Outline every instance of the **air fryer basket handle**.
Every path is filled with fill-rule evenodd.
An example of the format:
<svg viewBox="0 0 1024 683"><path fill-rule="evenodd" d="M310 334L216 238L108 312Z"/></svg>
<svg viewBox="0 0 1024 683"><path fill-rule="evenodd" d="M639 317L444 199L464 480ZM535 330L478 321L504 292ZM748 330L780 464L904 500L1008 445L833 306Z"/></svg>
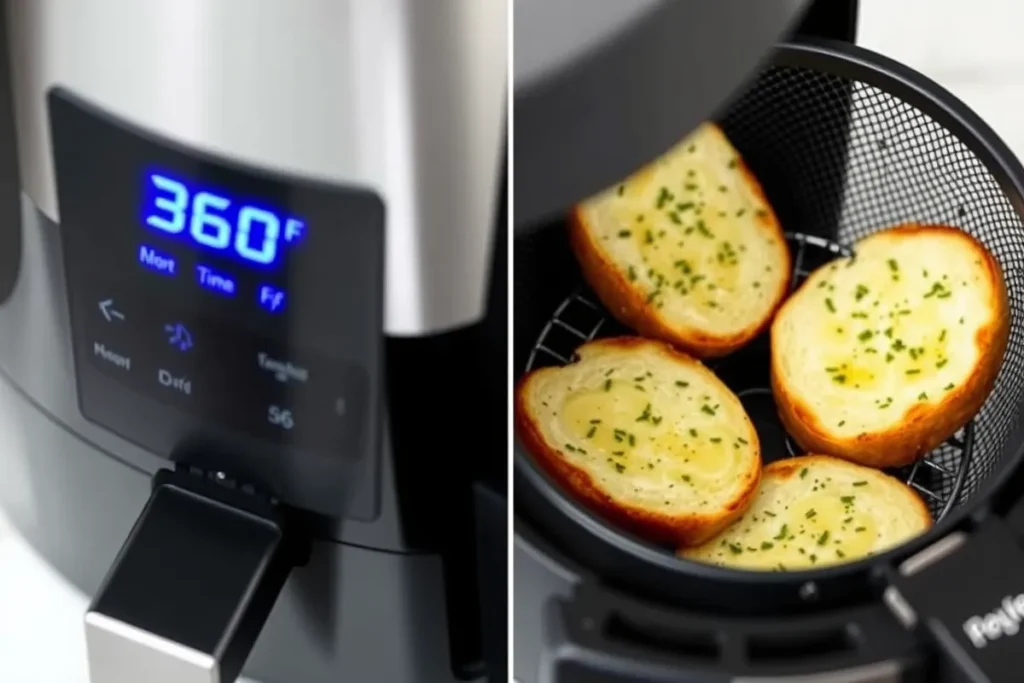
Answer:
<svg viewBox="0 0 1024 683"><path fill-rule="evenodd" d="M272 501L218 476L190 470L162 471L156 476L150 498L88 610L84 621L91 683L171 683L194 682L225 683L236 679L291 569L305 558L309 546L290 531Z"/></svg>
<svg viewBox="0 0 1024 683"><path fill-rule="evenodd" d="M933 642L940 656L937 664L946 680L960 680L972 683L1015 683L1021 681L1024 664L1024 550L1012 519L991 515L984 517L974 528L954 531L903 562L891 571L883 599L905 628L923 633Z"/></svg>

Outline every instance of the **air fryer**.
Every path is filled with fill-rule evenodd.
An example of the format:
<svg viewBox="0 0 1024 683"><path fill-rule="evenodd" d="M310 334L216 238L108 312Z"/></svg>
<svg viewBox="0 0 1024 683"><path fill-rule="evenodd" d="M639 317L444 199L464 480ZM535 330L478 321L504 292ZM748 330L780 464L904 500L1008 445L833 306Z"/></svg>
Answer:
<svg viewBox="0 0 1024 683"><path fill-rule="evenodd" d="M1024 529L1021 404L1021 250L1024 245L1024 168L985 123L938 85L898 63L852 45L856 4L816 3L803 26L778 47L730 100L707 115L718 122L760 179L786 233L793 256L794 286L816 267L849 251L853 242L882 227L910 220L956 225L979 239L999 259L1010 295L1012 319L1010 340L996 385L980 412L957 434L914 465L892 472L920 494L936 523L930 531L902 545L857 562L808 571L748 572L682 560L669 549L635 537L587 510L548 478L519 444L515 445L514 674L518 681L788 681L860 683L907 681L1014 681L1020 679L1021 574L1024 562L1020 544ZM571 362L575 348L589 339L624 333L585 285L567 245L564 224L559 220L516 227L515 253L515 372ZM765 463L801 453L780 424L770 389L766 337L735 354L708 364L740 398L757 429Z"/></svg>
<svg viewBox="0 0 1024 683"><path fill-rule="evenodd" d="M506 453L505 110L507 7L506 2L310 1L108 0L5 2L0 57L0 405L13 429L3 435L0 498L7 517L43 556L92 599L84 624L91 681L231 681L241 674L265 682L505 680ZM455 378L460 388L454 404L442 397Z"/></svg>

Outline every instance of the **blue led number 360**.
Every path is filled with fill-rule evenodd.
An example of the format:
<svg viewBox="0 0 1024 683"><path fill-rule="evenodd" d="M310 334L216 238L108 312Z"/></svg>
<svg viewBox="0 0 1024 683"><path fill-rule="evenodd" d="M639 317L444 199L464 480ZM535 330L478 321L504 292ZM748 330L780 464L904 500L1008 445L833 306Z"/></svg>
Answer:
<svg viewBox="0 0 1024 683"><path fill-rule="evenodd" d="M233 202L229 198L207 191L191 192L183 182L161 174L150 174L149 178L153 191L151 203L144 221L151 227L172 234L187 233L192 240L201 246L220 251L226 250L233 246L234 252L245 261L260 264L272 264L276 259L282 237L286 243L295 242L301 237L305 227L304 221L286 216L282 230L282 219L275 213L244 203L235 212Z"/></svg>

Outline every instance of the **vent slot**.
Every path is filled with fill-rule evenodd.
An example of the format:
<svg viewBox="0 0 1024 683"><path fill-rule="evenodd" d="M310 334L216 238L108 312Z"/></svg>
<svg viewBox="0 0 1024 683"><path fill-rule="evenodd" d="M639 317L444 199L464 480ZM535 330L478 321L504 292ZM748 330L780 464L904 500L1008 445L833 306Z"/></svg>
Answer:
<svg viewBox="0 0 1024 683"><path fill-rule="evenodd" d="M649 650L665 652L676 657L685 657L709 660L719 659L721 648L718 637L713 632L684 630L662 624L647 623L641 624L618 615L611 615L605 623L605 635L609 640Z"/></svg>
<svg viewBox="0 0 1024 683"><path fill-rule="evenodd" d="M747 643L747 659L752 663L800 659L811 659L848 653L855 649L856 643L851 633L844 629L808 632L800 634L750 636Z"/></svg>

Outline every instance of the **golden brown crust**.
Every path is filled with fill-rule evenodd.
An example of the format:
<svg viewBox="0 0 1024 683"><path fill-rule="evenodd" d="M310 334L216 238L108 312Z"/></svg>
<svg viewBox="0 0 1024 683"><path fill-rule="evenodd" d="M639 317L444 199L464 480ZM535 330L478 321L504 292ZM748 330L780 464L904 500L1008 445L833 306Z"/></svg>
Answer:
<svg viewBox="0 0 1024 683"><path fill-rule="evenodd" d="M738 166L750 190L764 203L765 211L752 217L764 231L781 244L784 258L777 266L785 274L772 294L772 304L763 319L755 321L743 331L727 336L711 334L695 329L676 328L665 321L655 303L648 300L647 294L631 283L602 248L585 221L582 206L575 206L568 219L569 243L580 265L584 278L611 314L622 324L644 336L668 342L700 358L722 357L737 350L752 340L767 328L785 297L791 276L791 258L782 228L759 182L742 159L737 156ZM724 133L715 125L715 132L724 138Z"/></svg>
<svg viewBox="0 0 1024 683"><path fill-rule="evenodd" d="M929 406L917 404L910 408L895 428L875 433L865 433L845 438L834 435L816 418L812 410L785 383L780 367L781 359L772 344L771 382L780 418L787 431L805 451L832 455L865 465L880 468L900 467L911 464L936 448L972 419L981 408L995 384L1009 336L1010 322L1007 291L1001 269L997 261L980 243L967 233L949 226L907 223L885 231L910 236L924 232L931 232L962 239L981 259L994 291L990 309L996 312L992 324L979 330L976 339L977 348L988 351L980 355L981 361L967 381L949 392L940 403ZM799 295L799 291L785 302L779 314Z"/></svg>
<svg viewBox="0 0 1024 683"><path fill-rule="evenodd" d="M761 475L759 443L751 425L752 441L756 454L751 468L736 478L743 483L740 494L720 509L699 514L671 515L622 502L612 497L598 487L588 473L564 460L556 447L546 442L537 421L528 404L529 383L544 372L557 372L560 368L542 368L526 374L516 385L514 401L515 427L523 445L533 456L536 463L553 479L579 501L606 519L628 531L654 542L683 547L701 544L726 528L748 508L756 496ZM588 344L627 349L650 345L656 346L660 352L681 363L698 365L703 371L714 376L699 361L665 343L638 337L619 337L597 340ZM723 391L730 390L722 384Z"/></svg>

